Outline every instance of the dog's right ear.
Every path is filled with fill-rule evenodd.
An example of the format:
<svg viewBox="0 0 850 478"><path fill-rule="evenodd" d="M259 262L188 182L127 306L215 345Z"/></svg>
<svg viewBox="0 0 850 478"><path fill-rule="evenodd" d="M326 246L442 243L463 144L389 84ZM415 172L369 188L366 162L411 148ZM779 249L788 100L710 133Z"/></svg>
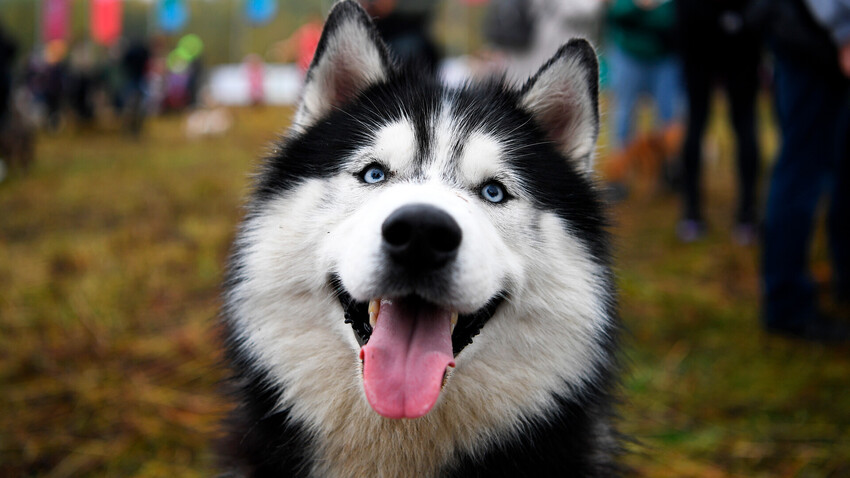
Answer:
<svg viewBox="0 0 850 478"><path fill-rule="evenodd" d="M531 113L537 123L561 152L577 166L579 170L588 173L592 171L595 147L599 132L598 81L598 64L596 54L592 46L585 39L573 39L560 48L557 52L526 84L520 92L520 105Z"/></svg>
<svg viewBox="0 0 850 478"><path fill-rule="evenodd" d="M392 67L388 51L369 16L355 1L346 0L334 5L325 24L323 32L307 74L300 104L294 120L294 126L298 129L309 127L332 110L354 99L365 89L388 78Z"/></svg>

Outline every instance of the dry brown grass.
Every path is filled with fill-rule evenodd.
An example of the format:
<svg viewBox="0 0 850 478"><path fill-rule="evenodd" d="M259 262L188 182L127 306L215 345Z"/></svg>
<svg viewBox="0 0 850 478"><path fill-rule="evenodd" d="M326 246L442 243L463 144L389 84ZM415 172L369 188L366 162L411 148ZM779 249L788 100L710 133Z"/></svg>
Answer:
<svg viewBox="0 0 850 478"><path fill-rule="evenodd" d="M287 118L288 112L268 110L258 115L239 112L236 129L224 137L193 142L184 141L180 117L153 121L144 141L132 141L113 132L78 136L70 132L41 139L38 164L30 176L11 180L0 188L0 381L0 476L208 476L211 459L207 444L226 405L214 388L222 376L214 327L218 306L218 284L253 160Z"/></svg>

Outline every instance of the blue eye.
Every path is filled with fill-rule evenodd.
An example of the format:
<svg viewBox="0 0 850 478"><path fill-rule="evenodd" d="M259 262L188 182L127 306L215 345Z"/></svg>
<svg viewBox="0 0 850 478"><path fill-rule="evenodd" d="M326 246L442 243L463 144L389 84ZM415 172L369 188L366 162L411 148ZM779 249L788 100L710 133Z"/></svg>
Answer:
<svg viewBox="0 0 850 478"><path fill-rule="evenodd" d="M363 181L369 184L373 184L381 182L386 179L386 173L382 167L377 165L373 165L368 167L362 175Z"/></svg>
<svg viewBox="0 0 850 478"><path fill-rule="evenodd" d="M506 194L503 187L499 184L494 182L491 182L484 185L481 190L481 194L483 198L490 202L495 203L499 203L504 201L506 197Z"/></svg>

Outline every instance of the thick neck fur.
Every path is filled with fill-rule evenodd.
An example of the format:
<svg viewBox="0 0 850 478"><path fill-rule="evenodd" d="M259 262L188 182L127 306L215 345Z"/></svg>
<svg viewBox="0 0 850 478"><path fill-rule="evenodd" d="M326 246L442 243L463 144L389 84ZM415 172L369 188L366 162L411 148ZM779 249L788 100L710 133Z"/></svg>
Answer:
<svg viewBox="0 0 850 478"><path fill-rule="evenodd" d="M297 373L311 378L270 389L283 394L273 409L262 412L268 417L277 412L286 416L280 427L266 430L259 442L286 445L270 447L266 452L284 455L292 468L278 470L281 476L295 476L295 469L301 469L307 477L340 477L454 476L453 469L466 470L456 476L470 476L470 470L482 471L482 464L506 460L505 454L529 452L515 439L521 430L563 441L554 447L561 452L555 456L542 455L526 465L551 472L555 462L560 470L564 462L575 462L559 476L574 476L569 471L583 470L581 476L611 476L593 473L592 463L610 463L614 447L601 441L614 439L609 430L607 410L587 410L588 394L583 392L572 398L582 404L566 411L564 403L575 403L547 392L530 393L540 388L539 370L518 370L512 373L475 363L464 364L459 356L459 372L452 376L437 406L424 418L413 420L392 420L380 417L371 409L363 396L359 364L346 343L328 336L327 346L313 350L314 358L300 365ZM257 423L244 423L241 433L256 432ZM244 476L268 476L257 472L249 465ZM300 442L285 435L292 430L298 430ZM559 395L569 395L573 392L562 383ZM511 476L501 464L490 476L499 476L498 469ZM534 447L538 452L551 444L545 443ZM287 455L298 455L297 466ZM597 387L590 387L591 396L598 392ZM338 367L328 367L322 363L337 363ZM600 394L597 399L604 403L607 399ZM517 456L510 461L524 461ZM563 457L563 451L574 455Z"/></svg>

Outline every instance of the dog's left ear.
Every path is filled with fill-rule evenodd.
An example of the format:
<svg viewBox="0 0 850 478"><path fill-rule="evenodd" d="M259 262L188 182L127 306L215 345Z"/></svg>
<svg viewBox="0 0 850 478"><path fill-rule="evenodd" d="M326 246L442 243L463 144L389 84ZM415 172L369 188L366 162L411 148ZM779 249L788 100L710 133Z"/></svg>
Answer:
<svg viewBox="0 0 850 478"><path fill-rule="evenodd" d="M312 62L307 73L300 103L294 121L294 126L301 129L309 127L332 110L352 100L368 87L387 79L392 67L388 51L369 16L354 0L344 0L335 5L330 12Z"/></svg>
<svg viewBox="0 0 850 478"><path fill-rule="evenodd" d="M573 39L561 47L558 51L520 90L520 106L531 113L537 123L565 156L573 161L581 171L591 173L593 166L593 156L599 131L598 86L598 64L596 54L591 45L585 39Z"/></svg>

